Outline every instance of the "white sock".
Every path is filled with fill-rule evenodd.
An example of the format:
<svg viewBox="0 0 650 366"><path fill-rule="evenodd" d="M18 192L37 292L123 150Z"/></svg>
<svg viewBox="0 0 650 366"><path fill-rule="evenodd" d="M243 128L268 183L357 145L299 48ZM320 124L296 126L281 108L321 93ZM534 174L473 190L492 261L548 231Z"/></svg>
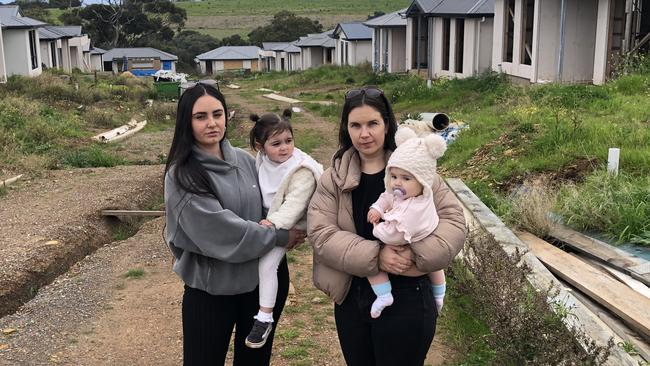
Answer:
<svg viewBox="0 0 650 366"><path fill-rule="evenodd" d="M383 310L388 306L393 305L393 297L391 293L386 293L388 294L379 295L373 303L371 307L371 318L378 318Z"/></svg>
<svg viewBox="0 0 650 366"><path fill-rule="evenodd" d="M264 312L261 310L260 309L255 317L254 315L254 318L262 322L268 323L272 323L274 321L273 318L273 313L268 313Z"/></svg>

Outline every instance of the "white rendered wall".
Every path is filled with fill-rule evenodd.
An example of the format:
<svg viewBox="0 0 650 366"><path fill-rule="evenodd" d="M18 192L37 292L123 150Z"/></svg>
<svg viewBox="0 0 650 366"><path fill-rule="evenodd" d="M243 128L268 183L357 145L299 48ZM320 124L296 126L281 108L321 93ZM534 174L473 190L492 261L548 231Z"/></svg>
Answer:
<svg viewBox="0 0 650 366"><path fill-rule="evenodd" d="M37 76L42 73L39 42L38 32L36 32L36 37L37 67L32 70L29 42L29 30L19 29L5 29L3 32L4 50L12 50L5 53L5 64L7 76L16 74L26 76Z"/></svg>
<svg viewBox="0 0 650 366"><path fill-rule="evenodd" d="M90 57L91 71L103 71L103 64L102 60L101 55L91 55Z"/></svg>

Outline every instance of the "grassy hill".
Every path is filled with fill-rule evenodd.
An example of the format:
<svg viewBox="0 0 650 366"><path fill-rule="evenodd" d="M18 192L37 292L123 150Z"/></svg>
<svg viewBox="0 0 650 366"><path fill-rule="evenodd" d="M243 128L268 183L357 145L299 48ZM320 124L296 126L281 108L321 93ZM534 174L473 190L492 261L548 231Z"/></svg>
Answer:
<svg viewBox="0 0 650 366"><path fill-rule="evenodd" d="M392 12L408 6L411 1L403 0L380 1L366 0L351 1L343 0L287 0L283 1L271 0L262 2L253 0L210 0L198 2L190 1L177 2L176 5L186 10L188 17L185 29L194 30L220 38L239 33L243 38L247 38L247 34L256 27L268 23L274 14L282 10L288 10L302 16L317 20L326 28L330 28L341 22L366 20L368 16L378 11L386 13Z"/></svg>

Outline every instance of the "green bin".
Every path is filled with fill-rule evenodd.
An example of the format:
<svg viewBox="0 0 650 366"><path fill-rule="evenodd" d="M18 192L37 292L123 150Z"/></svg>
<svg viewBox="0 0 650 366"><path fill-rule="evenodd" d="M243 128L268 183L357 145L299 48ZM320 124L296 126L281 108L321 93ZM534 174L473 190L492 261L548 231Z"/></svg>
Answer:
<svg viewBox="0 0 650 366"><path fill-rule="evenodd" d="M172 99L177 99L179 96L179 88L180 82L176 82L170 81L172 82L155 82L154 85L157 93L160 97Z"/></svg>

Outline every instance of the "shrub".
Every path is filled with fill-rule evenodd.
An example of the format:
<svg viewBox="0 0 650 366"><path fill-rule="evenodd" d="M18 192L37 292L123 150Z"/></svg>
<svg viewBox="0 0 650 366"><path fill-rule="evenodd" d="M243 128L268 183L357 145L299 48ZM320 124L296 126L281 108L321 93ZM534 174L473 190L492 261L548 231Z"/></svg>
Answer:
<svg viewBox="0 0 650 366"><path fill-rule="evenodd" d="M546 297L555 297L555 293L551 289L544 291L537 291L531 288L526 278L531 270L521 262L522 253L517 252L511 255L506 254L493 237L482 233L472 232L463 260L464 266L449 275L456 277L460 292L469 294L476 303L476 310L481 318L488 326L491 332L484 339L494 351L491 364L502 365L539 365L582 364L597 365L602 364L607 360L613 341L606 347L599 347L577 328L567 329L563 320L570 315L570 309L562 308L562 304L552 304L558 311L552 312ZM586 353L579 342L589 345Z"/></svg>

